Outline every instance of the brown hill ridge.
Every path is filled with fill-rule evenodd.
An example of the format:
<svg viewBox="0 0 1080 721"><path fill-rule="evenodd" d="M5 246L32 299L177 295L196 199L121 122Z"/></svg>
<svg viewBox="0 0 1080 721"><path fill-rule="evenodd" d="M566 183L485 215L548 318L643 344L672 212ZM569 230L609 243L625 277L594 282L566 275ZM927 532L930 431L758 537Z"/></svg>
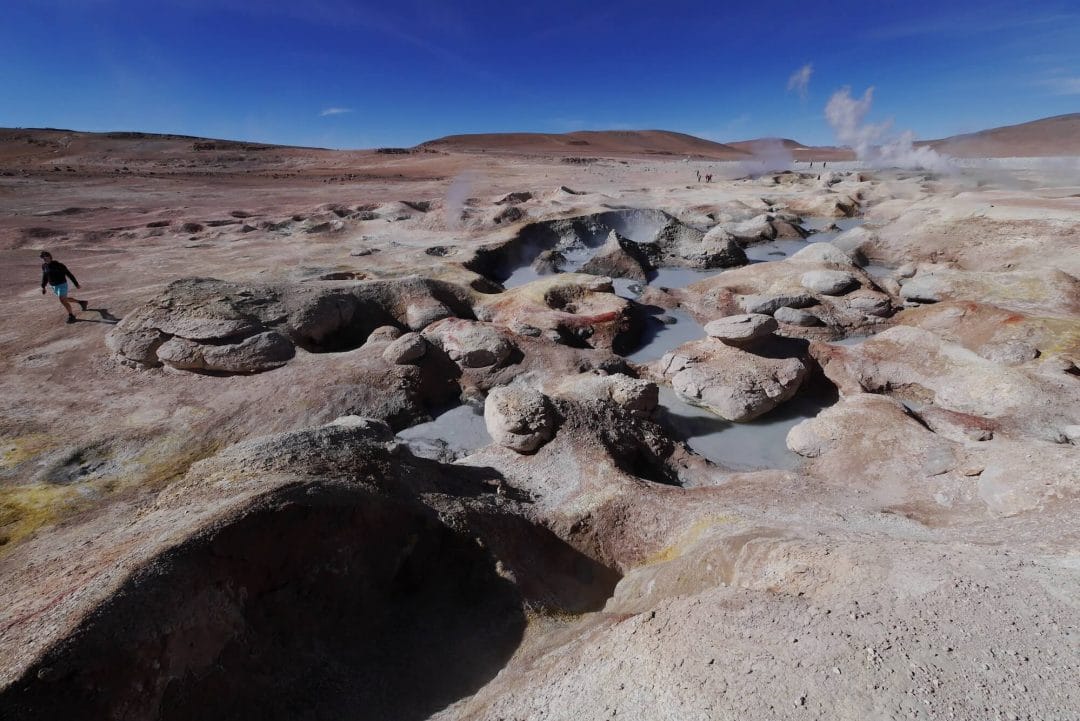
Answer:
<svg viewBox="0 0 1080 721"><path fill-rule="evenodd" d="M315 162L329 169L370 157L374 151L342 151L201 138L181 135L134 132L91 133L66 129L0 129L0 165L8 170L50 164L60 166L115 165L119 173L125 165L152 165L161 170L177 171L184 167L195 168L244 166L248 172L283 170L284 165ZM453 135L425 142L411 149L381 149L381 153L488 153L523 156L644 158L661 157L719 160L742 160L783 151L800 161L854 159L850 148L807 145L788 138L761 138L721 143L678 132L659 130L613 130L560 133L488 133ZM1080 156L1080 112L917 143L957 157Z"/></svg>
<svg viewBox="0 0 1080 721"><path fill-rule="evenodd" d="M632 157L663 155L729 160L743 159L749 155L748 151L683 133L660 130L612 131L579 131L561 134L553 133L495 133L452 135L423 143L417 147L459 152L492 152L533 155L621 156Z"/></svg>
<svg viewBox="0 0 1080 721"><path fill-rule="evenodd" d="M920 141L918 145L928 145L941 152L958 157L1022 157L1045 156L1071 156L1080 155L1080 113L1071 113L1042 119L929 141Z"/></svg>

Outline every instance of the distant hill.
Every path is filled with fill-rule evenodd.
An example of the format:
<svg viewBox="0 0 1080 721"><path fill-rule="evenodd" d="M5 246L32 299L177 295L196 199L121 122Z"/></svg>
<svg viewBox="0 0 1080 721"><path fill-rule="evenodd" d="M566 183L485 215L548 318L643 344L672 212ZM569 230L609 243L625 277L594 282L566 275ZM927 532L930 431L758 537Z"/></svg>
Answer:
<svg viewBox="0 0 1080 721"><path fill-rule="evenodd" d="M580 131L562 134L548 133L498 133L453 135L423 143L418 147L458 152L489 152L531 155L626 157L659 156L693 157L723 160L735 160L747 157L750 153L731 146L682 133L660 130L614 131Z"/></svg>
<svg viewBox="0 0 1080 721"><path fill-rule="evenodd" d="M1073 113L934 140L920 141L917 145L928 145L941 152L958 157L1020 157L1033 156L1080 155L1080 113Z"/></svg>
<svg viewBox="0 0 1080 721"><path fill-rule="evenodd" d="M763 148L767 148L780 146L790 151L805 149L809 147L794 140L785 138L758 138L753 139L726 143L731 147L752 153Z"/></svg>
<svg viewBox="0 0 1080 721"><path fill-rule="evenodd" d="M68 129L0 129L0 169L28 167L107 166L119 173L137 165L146 171L156 168L176 171L185 168L237 168L252 172L261 168L271 173L284 161L306 162L316 160L334 167L377 151L341 151L140 132L92 133ZM683 133L660 130L610 130L561 133L497 133L453 135L422 143L414 148L383 148L378 153L397 154L440 151L454 153L487 153L575 158L689 158L705 160L741 160L787 154L799 161L841 161L855 158L850 148L808 146L789 138L762 138L720 143ZM957 157L1080 156L1080 113L1075 113L918 143Z"/></svg>

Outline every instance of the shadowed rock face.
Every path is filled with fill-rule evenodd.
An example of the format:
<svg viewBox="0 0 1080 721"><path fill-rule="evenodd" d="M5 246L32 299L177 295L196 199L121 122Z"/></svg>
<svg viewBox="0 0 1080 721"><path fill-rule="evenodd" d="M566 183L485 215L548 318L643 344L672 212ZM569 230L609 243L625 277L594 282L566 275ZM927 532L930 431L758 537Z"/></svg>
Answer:
<svg viewBox="0 0 1080 721"><path fill-rule="evenodd" d="M129 551L117 561L88 552L85 564L128 568L128 577L102 595L102 600L0 695L0 711L5 719L116 718L420 719L482 686L506 663L522 637L525 607L576 612L597 608L609 594L618 576L521 518L491 493L496 476L400 456L385 425L352 417L328 426L240 445L199 465L149 513L116 534L127 535ZM204 494L202 511L185 515L183 508L196 492ZM422 502L417 492L436 495ZM215 504L225 512L206 513Z"/></svg>
<svg viewBox="0 0 1080 721"><path fill-rule="evenodd" d="M221 531L161 557L119 590L117 600L101 609L59 658L39 666L36 676L5 694L6 718L341 718L420 718L480 686L506 661L518 642L524 624L519 595L474 543L395 503L361 495L352 497L323 497L256 512Z"/></svg>

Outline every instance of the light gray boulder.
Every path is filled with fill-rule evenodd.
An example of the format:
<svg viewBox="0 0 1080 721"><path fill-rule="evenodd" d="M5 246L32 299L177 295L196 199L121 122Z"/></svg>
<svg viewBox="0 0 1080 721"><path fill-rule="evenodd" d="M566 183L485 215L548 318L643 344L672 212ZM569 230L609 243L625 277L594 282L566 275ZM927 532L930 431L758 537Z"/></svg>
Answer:
<svg viewBox="0 0 1080 721"><path fill-rule="evenodd" d="M157 350L157 358L170 367L182 370L244 374L261 372L282 366L295 355L295 348L289 340L274 330L250 336L239 343L231 344L208 345L180 337L174 337L163 343Z"/></svg>
<svg viewBox="0 0 1080 721"><path fill-rule="evenodd" d="M383 357L387 362L398 365L405 365L414 363L423 357L427 349L427 343L421 335L411 331L392 341L383 352Z"/></svg>
<svg viewBox="0 0 1080 721"><path fill-rule="evenodd" d="M841 295L858 285L858 280L854 275L846 271L826 270L816 270L804 273L800 280L801 284L809 290L826 295Z"/></svg>
<svg viewBox="0 0 1080 721"><path fill-rule="evenodd" d="M920 273L902 283L900 290L900 296L906 300L921 303L930 303L939 302L946 299L952 290L948 283L932 273Z"/></svg>
<svg viewBox="0 0 1080 721"><path fill-rule="evenodd" d="M777 308L773 315L776 321L790 325L805 327L819 326L824 323L816 316L808 311L787 307Z"/></svg>
<svg viewBox="0 0 1080 721"><path fill-rule="evenodd" d="M406 308L405 317L406 323L411 330L418 331L437 321L454 316L454 312L440 302L410 303Z"/></svg>
<svg viewBox="0 0 1080 721"><path fill-rule="evenodd" d="M750 294L741 296L738 300L739 304L746 313L772 315L779 307L804 308L817 304L817 300L811 295L807 293L780 293L778 294Z"/></svg>
<svg viewBox="0 0 1080 721"><path fill-rule="evenodd" d="M704 326L705 333L711 337L732 345L742 345L751 343L756 340L771 335L778 327L777 321L773 317L763 314L750 313L724 317L711 321Z"/></svg>
<svg viewBox="0 0 1080 721"><path fill-rule="evenodd" d="M765 357L731 346L705 339L688 343L665 355L655 366L660 375L669 379L675 393L688 403L702 407L726 420L735 421L749 421L762 415L794 396L809 371L805 361L797 357Z"/></svg>
<svg viewBox="0 0 1080 721"><path fill-rule="evenodd" d="M808 245L790 256L787 260L795 262L805 262L826 263L845 266L856 266L855 261L850 255L829 242L817 242Z"/></svg>

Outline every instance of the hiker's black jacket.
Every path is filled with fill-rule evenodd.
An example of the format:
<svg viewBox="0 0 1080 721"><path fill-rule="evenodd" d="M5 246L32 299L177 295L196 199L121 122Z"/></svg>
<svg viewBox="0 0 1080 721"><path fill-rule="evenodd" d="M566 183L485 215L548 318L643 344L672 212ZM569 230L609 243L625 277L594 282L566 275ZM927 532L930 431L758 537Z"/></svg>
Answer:
<svg viewBox="0 0 1080 721"><path fill-rule="evenodd" d="M42 264L42 276L41 287L44 288L47 283L53 286L62 285L69 277L76 286L80 285L76 279L64 264L53 259L52 261Z"/></svg>

